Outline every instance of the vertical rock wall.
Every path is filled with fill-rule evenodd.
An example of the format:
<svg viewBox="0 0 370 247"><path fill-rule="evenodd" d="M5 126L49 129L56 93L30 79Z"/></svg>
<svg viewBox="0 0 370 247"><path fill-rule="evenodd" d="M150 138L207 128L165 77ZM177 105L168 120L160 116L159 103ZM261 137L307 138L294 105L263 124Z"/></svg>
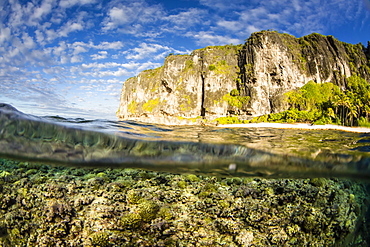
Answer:
<svg viewBox="0 0 370 247"><path fill-rule="evenodd" d="M117 114L120 119L131 119L149 122L164 123L169 124L171 123L194 122L198 119L205 117L211 119L221 116L226 116L230 104L222 98L226 95L233 89L235 89L239 74L238 57L239 49L243 46L224 46L220 47L209 47L195 51L190 55L172 55L166 58L164 66L153 70L142 71L138 76L128 79L124 84L122 90L119 110Z"/></svg>
<svg viewBox="0 0 370 247"><path fill-rule="evenodd" d="M214 47L208 47L194 51L191 55L172 55L166 58L164 65L158 69L143 71L137 76L129 79L123 84L119 110L117 114L120 119L130 119L148 122L171 124L188 123L196 122L202 118L212 120L218 117L229 116L237 116L245 119L260 115L282 111L288 107L283 98L284 93L290 90L301 87L310 80L320 83L325 82L332 82L345 89L346 78L356 73L370 81L369 50L360 45L347 44L339 41L330 36L325 36L318 34L313 34L299 38L286 34L282 34L275 32L262 31L251 35L244 45L235 46L231 45Z"/></svg>

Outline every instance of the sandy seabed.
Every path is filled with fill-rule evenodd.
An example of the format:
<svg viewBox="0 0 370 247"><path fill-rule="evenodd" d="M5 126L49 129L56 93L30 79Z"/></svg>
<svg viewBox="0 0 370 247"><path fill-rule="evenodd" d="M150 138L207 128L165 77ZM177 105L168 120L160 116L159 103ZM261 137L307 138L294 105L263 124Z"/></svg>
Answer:
<svg viewBox="0 0 370 247"><path fill-rule="evenodd" d="M360 127L351 127L336 125L315 125L300 123L289 124L287 123L251 123L247 124L230 124L218 125L218 127L223 127L232 128L230 127L239 128L270 128L291 129L297 129L318 130L338 130L351 132L364 133L370 133L370 128Z"/></svg>

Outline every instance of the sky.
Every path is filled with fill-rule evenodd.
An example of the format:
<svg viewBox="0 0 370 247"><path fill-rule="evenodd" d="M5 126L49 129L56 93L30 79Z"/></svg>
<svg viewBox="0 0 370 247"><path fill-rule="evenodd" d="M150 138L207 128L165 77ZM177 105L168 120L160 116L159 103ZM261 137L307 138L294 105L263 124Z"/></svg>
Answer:
<svg viewBox="0 0 370 247"><path fill-rule="evenodd" d="M7 103L26 113L41 116L78 117L90 119L116 119L115 114L118 108L122 85L128 77L136 76L140 71L161 66L167 54L190 54L193 50L212 45L242 44L253 32L270 29L300 37L314 32L333 36L341 41L354 44L361 43L366 46L370 38L370 0L228 0L99 0L0 0L0 103Z"/></svg>

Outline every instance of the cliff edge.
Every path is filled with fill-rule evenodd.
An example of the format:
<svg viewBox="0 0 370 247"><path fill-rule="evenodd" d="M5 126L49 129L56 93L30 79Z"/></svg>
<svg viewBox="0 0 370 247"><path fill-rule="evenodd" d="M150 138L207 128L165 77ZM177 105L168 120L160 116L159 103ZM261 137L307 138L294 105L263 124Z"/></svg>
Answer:
<svg viewBox="0 0 370 247"><path fill-rule="evenodd" d="M346 79L355 73L370 82L370 45L366 48L360 44L355 45L341 42L330 36L324 36L316 33L299 38L287 34L283 34L273 31L262 31L253 34L247 39L245 45L236 45L216 46L195 50L189 55L171 55L166 58L163 66L155 69L141 72L138 76L130 78L123 84L119 109L116 114L120 119L169 124L196 123L202 119L213 120L219 117L236 116L241 119L249 119L256 116L283 111L288 107L284 99L284 93L303 86L309 81L314 81L318 83L331 82L339 86L345 91Z"/></svg>

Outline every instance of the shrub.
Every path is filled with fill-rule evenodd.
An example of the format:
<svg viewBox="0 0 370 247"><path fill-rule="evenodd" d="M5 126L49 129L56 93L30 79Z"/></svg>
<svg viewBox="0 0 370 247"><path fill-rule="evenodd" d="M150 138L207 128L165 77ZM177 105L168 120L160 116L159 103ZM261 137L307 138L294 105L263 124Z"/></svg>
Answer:
<svg viewBox="0 0 370 247"><path fill-rule="evenodd" d="M210 67L208 67L210 71L214 71L216 69L216 65L212 64L210 65L208 66Z"/></svg>

